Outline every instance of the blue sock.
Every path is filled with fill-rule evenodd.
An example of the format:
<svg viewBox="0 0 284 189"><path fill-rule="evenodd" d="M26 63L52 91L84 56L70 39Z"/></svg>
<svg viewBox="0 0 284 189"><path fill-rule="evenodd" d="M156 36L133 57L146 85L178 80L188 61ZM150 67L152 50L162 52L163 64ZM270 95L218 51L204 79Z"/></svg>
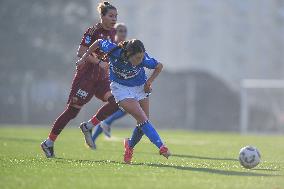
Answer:
<svg viewBox="0 0 284 189"><path fill-rule="evenodd" d="M157 146L159 149L163 144L163 142L161 140L159 135L152 125L149 121L148 119L146 122L145 120L145 122L138 125L142 130L145 135L149 138L151 142Z"/></svg>
<svg viewBox="0 0 284 189"><path fill-rule="evenodd" d="M95 141L99 135L103 132L103 130L100 125L97 125L94 129L94 131L92 135L92 139L95 143Z"/></svg>
<svg viewBox="0 0 284 189"><path fill-rule="evenodd" d="M111 125L113 121L114 121L124 116L125 114L126 116L126 112L125 112L120 109L118 110L110 116L104 120L105 123L109 125Z"/></svg>
<svg viewBox="0 0 284 189"><path fill-rule="evenodd" d="M132 148L136 147L135 146L141 139L144 134L142 130L140 129L142 128L136 127L135 128L133 131L133 133L131 139L129 141L129 146Z"/></svg>

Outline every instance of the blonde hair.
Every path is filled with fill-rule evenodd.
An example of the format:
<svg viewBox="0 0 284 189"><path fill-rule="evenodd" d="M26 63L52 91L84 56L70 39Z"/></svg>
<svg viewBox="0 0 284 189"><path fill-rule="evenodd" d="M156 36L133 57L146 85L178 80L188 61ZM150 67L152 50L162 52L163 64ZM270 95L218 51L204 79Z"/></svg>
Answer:
<svg viewBox="0 0 284 189"><path fill-rule="evenodd" d="M116 30L120 27L123 27L127 29L127 26L123 23L116 23L114 27Z"/></svg>
<svg viewBox="0 0 284 189"><path fill-rule="evenodd" d="M97 9L97 10L100 14L101 16L105 16L107 12L111 9L115 9L116 11L116 7L109 3L110 2L105 1L103 2L98 4Z"/></svg>

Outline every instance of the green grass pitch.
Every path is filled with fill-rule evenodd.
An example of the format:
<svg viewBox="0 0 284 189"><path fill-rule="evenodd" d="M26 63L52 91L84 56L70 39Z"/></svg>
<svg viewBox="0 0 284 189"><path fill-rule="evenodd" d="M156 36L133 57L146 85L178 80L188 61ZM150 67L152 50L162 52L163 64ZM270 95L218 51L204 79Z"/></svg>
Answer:
<svg viewBox="0 0 284 189"><path fill-rule="evenodd" d="M151 144L145 136L135 149L132 165L123 164L123 147L122 142L123 138L131 135L131 130L113 130L113 136L110 141L101 136L97 142L98 148L95 152L84 146L83 136L77 128L66 128L58 139L55 148L57 159L46 159L43 155L39 146L41 141L46 138L50 128L16 127L6 126L0 128L0 189L13 188L17 189L72 188L85 189L112 188L133 189L158 188L164 189L168 188L175 189L179 188L206 189L284 189L284 136L266 136L248 135L244 136L230 133L209 133L165 130L159 132L173 154L168 160L158 154L158 150ZM242 168L237 160L240 148L249 144L258 147L262 155L262 163L254 169L250 170Z"/></svg>

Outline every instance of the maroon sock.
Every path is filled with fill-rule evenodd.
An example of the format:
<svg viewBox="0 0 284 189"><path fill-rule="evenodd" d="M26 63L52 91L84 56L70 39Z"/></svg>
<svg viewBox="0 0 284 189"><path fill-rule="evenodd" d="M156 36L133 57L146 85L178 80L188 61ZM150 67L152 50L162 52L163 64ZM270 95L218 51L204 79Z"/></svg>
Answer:
<svg viewBox="0 0 284 189"><path fill-rule="evenodd" d="M80 110L80 109L73 107L69 105L68 105L64 112L56 119L54 123L51 131L49 135L49 138L53 141L55 141L57 137L68 123L68 122L76 117Z"/></svg>
<svg viewBox="0 0 284 189"><path fill-rule="evenodd" d="M91 122L94 124L92 125L97 125L99 122L104 120L118 110L119 108L118 104L116 103L114 98L112 95L110 98L109 96L108 102L109 103L107 103L100 108L96 114L92 117Z"/></svg>

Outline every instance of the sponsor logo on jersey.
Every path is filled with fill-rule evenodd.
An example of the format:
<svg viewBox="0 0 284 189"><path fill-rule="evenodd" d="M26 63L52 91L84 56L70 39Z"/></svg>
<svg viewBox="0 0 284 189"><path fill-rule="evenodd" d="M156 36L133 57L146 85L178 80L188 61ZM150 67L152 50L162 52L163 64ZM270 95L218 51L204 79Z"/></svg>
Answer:
<svg viewBox="0 0 284 189"><path fill-rule="evenodd" d="M81 97L79 98L85 99L87 97L88 93L85 91L81 89L79 89L76 94L76 96Z"/></svg>
<svg viewBox="0 0 284 189"><path fill-rule="evenodd" d="M130 79L136 77L140 72L142 68L140 67L124 68L120 68L112 65L111 68L112 71L116 74L118 78L123 79Z"/></svg>
<svg viewBox="0 0 284 189"><path fill-rule="evenodd" d="M85 38L85 43L87 44L91 43L91 36L89 35L88 34Z"/></svg>

